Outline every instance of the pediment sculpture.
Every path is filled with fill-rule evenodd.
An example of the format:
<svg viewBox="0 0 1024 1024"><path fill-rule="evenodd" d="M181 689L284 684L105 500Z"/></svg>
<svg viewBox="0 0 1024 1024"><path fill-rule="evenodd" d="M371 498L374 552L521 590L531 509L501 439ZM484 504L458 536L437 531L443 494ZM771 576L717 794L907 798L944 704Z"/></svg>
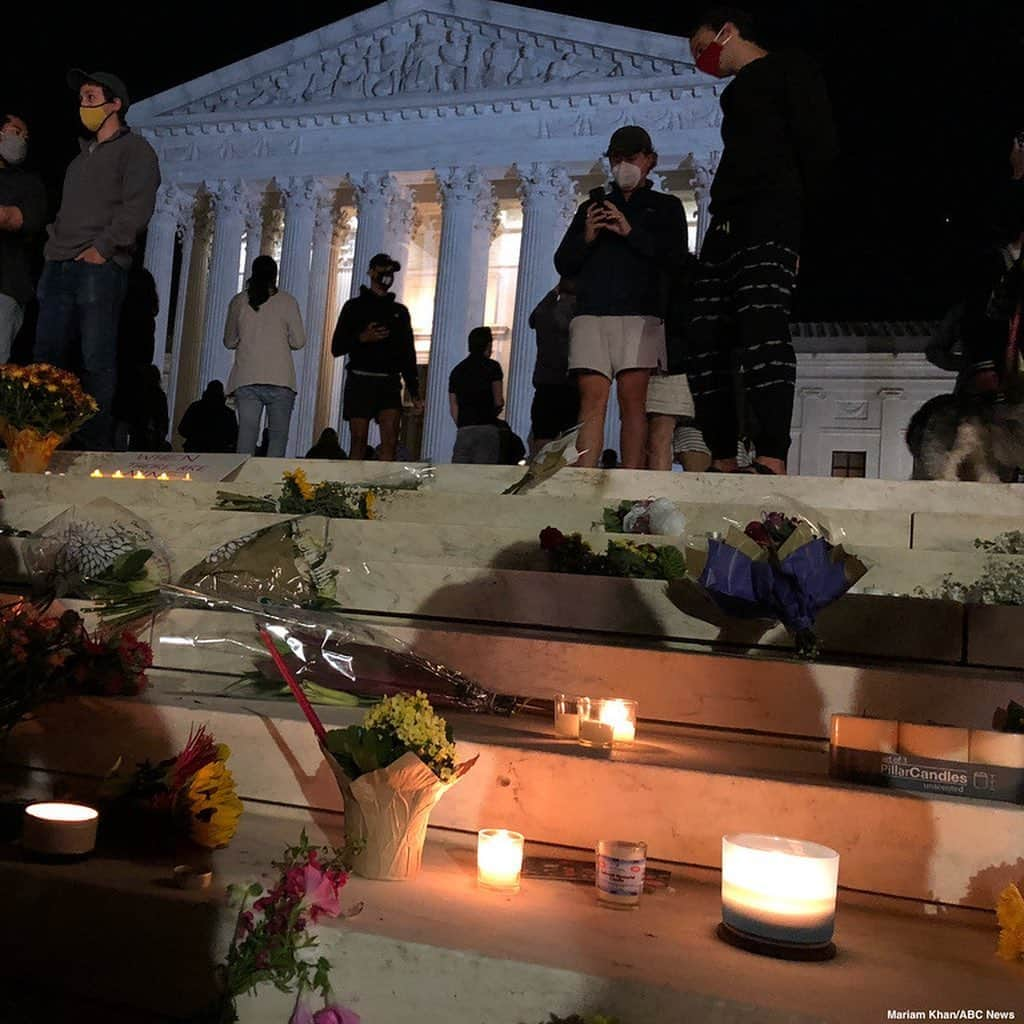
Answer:
<svg viewBox="0 0 1024 1024"><path fill-rule="evenodd" d="M418 95L431 96L523 88L531 86L631 77L644 78L689 75L693 70L681 57L678 61L560 39L466 19L424 14L345 42L296 63L270 71L237 86L206 96L172 112L191 114L321 104L339 100L357 102Z"/></svg>

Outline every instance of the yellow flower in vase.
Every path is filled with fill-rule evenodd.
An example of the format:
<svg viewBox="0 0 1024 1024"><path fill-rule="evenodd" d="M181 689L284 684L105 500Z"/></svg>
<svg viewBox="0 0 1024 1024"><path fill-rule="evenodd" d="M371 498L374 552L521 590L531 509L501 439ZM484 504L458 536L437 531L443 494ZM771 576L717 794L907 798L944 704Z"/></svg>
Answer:
<svg viewBox="0 0 1024 1024"><path fill-rule="evenodd" d="M236 833L244 805L237 795L233 775L222 760L216 760L199 769L189 782L184 795L184 801L188 816L188 832L193 841L202 846L213 849L227 845Z"/></svg>
<svg viewBox="0 0 1024 1024"><path fill-rule="evenodd" d="M1024 899L1017 885L1011 883L1000 895L997 906L997 918L1001 929L998 942L997 954L1000 958L1010 961L1018 961L1024 958Z"/></svg>

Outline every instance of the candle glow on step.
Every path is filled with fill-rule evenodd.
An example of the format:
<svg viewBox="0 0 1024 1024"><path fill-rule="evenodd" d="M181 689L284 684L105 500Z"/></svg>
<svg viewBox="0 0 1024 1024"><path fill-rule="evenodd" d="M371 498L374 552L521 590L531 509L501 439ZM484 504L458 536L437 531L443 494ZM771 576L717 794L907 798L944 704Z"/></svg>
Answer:
<svg viewBox="0 0 1024 1024"><path fill-rule="evenodd" d="M524 838L522 834L502 829L483 829L478 832L477 862L478 868L478 885L484 888L508 892L518 892L522 867Z"/></svg>
<svg viewBox="0 0 1024 1024"><path fill-rule="evenodd" d="M833 935L838 877L839 853L819 844L766 835L738 834L722 838L722 922L741 933L761 939L801 945L829 943Z"/></svg>
<svg viewBox="0 0 1024 1024"><path fill-rule="evenodd" d="M617 699L587 698L579 699L579 735L580 743L586 746L607 749L619 744L633 743L636 735L637 701Z"/></svg>
<svg viewBox="0 0 1024 1024"><path fill-rule="evenodd" d="M82 856L94 850L99 815L95 809L81 804L56 802L46 802L29 805L25 810L23 826L22 844L28 850L38 854L53 856Z"/></svg>

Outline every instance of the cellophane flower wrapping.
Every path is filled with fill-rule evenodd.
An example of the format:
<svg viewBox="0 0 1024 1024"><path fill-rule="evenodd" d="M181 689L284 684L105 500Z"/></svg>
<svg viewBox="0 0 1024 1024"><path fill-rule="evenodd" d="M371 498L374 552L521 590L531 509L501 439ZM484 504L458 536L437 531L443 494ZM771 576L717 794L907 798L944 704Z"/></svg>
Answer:
<svg viewBox="0 0 1024 1024"><path fill-rule="evenodd" d="M856 556L846 551L842 541L846 533L817 513L786 499L768 497L762 503L760 517L746 522L724 519L722 530L706 537L706 545L687 547L688 573L724 613L738 618L776 620L782 623L795 638L798 651L804 657L815 657L820 651L814 628L818 612L846 593L867 571L867 566Z"/></svg>

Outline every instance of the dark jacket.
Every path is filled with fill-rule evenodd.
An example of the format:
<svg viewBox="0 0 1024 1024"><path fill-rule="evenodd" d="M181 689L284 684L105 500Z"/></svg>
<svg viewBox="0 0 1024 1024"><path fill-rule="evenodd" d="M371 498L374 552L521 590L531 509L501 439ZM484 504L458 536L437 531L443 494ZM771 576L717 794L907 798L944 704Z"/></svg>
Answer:
<svg viewBox="0 0 1024 1024"><path fill-rule="evenodd" d="M101 255L125 268L129 268L140 235L146 228L154 210L157 190L161 179L156 153L146 140L124 126L119 134L98 145L93 138L81 140L81 151L69 165L65 176L61 205L54 223L49 228L49 239L43 252L48 261L72 260L90 247L95 247Z"/></svg>
<svg viewBox="0 0 1024 1024"><path fill-rule="evenodd" d="M569 354L569 326L576 309L576 296L568 293L560 294L558 289L553 289L543 298L530 315L528 324L536 333L537 356L532 381L534 388L564 385L568 376Z"/></svg>
<svg viewBox="0 0 1024 1024"><path fill-rule="evenodd" d="M419 384L413 332L408 308L397 302L391 292L381 297L363 285L358 296L347 301L341 311L332 339L332 354L336 357L348 355L347 369L375 374L402 375L410 397L419 398ZM364 343L358 337L370 323L378 323L389 328L390 334L384 341Z"/></svg>
<svg viewBox="0 0 1024 1024"><path fill-rule="evenodd" d="M238 430L237 418L234 411L226 405L223 397L215 398L204 397L190 404L181 420L178 431L185 440L183 447L185 452L232 453L236 451Z"/></svg>
<svg viewBox="0 0 1024 1024"><path fill-rule="evenodd" d="M711 213L715 218L736 220L740 235L798 243L806 207L816 205L826 190L838 150L831 108L822 78L808 59L799 53L773 52L744 66L721 96L723 153L711 189Z"/></svg>
<svg viewBox="0 0 1024 1024"><path fill-rule="evenodd" d="M39 175L15 166L2 166L0 170L0 206L13 206L21 210L24 225L17 231L0 231L0 292L23 305L31 298L34 290L32 275L32 251L33 236L37 235L46 227L47 203L45 189Z"/></svg>
<svg viewBox="0 0 1024 1024"><path fill-rule="evenodd" d="M682 203L676 197L655 191L649 186L632 193L628 202L616 185L605 199L624 212L631 226L630 234L624 237L603 229L589 246L585 240L585 220L592 201L588 200L580 206L555 255L555 266L561 276L576 279L577 301L575 315L619 316L634 315L664 317L668 303L669 282L676 277L687 250L688 231Z"/></svg>

